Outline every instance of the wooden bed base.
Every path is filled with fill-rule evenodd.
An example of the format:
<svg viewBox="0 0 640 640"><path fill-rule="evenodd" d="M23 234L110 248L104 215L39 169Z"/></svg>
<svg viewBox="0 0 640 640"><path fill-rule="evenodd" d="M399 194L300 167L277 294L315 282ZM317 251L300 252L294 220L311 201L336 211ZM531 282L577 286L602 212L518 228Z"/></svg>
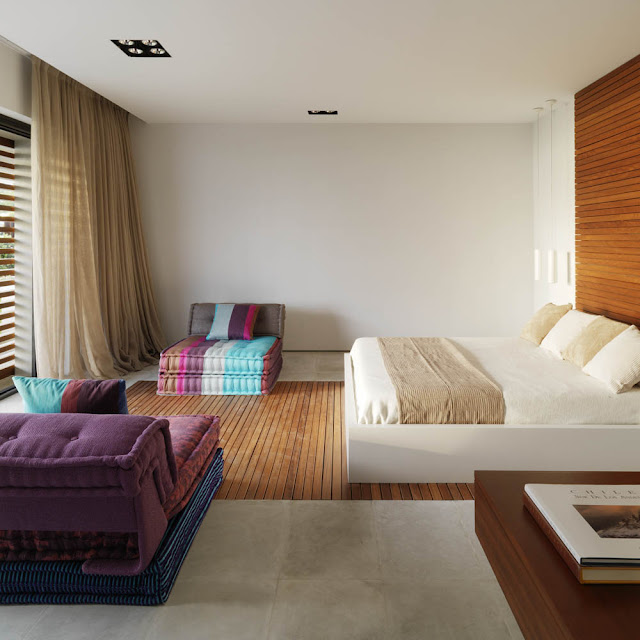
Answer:
<svg viewBox="0 0 640 640"><path fill-rule="evenodd" d="M345 353L345 421L347 444L348 478L351 483L400 483L473 482L474 470L501 470L634 471L640 470L640 426L631 425L471 425L395 424L362 425L357 423L351 357Z"/></svg>

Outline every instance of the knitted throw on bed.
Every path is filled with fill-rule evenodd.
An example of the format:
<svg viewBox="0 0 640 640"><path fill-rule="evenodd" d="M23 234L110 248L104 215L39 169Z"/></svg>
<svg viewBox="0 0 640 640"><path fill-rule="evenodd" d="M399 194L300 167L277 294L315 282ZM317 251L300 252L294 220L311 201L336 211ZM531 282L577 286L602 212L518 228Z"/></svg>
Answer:
<svg viewBox="0 0 640 640"><path fill-rule="evenodd" d="M395 388L398 403L400 423L407 424L503 424L505 415L505 404L501 389L489 378L465 357L452 342L444 338L377 338L387 372Z"/></svg>

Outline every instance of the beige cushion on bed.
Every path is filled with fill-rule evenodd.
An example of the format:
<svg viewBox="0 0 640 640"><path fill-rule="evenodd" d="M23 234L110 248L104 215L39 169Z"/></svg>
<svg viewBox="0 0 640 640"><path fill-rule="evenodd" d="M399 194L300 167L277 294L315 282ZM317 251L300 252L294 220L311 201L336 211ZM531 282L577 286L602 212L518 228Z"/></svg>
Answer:
<svg viewBox="0 0 640 640"><path fill-rule="evenodd" d="M596 315L587 313L577 310L570 310L554 325L546 336L541 342L540 347L549 351L559 358L562 358L562 353L567 346L576 338L581 334L584 329L599 317Z"/></svg>
<svg viewBox="0 0 640 640"><path fill-rule="evenodd" d="M566 313L572 309L572 304L562 305L556 305L552 303L548 303L536 312L522 330L520 337L536 344L539 345L553 327Z"/></svg>
<svg viewBox="0 0 640 640"><path fill-rule="evenodd" d="M627 391L640 382L640 331L634 326L630 326L601 349L582 370L587 374L603 382L610 391L617 394Z"/></svg>
<svg viewBox="0 0 640 640"><path fill-rule="evenodd" d="M627 329L630 325L620 322L612 320L603 316L599 316L582 331L562 352L563 359L567 360L581 368L585 366L603 347L620 334Z"/></svg>

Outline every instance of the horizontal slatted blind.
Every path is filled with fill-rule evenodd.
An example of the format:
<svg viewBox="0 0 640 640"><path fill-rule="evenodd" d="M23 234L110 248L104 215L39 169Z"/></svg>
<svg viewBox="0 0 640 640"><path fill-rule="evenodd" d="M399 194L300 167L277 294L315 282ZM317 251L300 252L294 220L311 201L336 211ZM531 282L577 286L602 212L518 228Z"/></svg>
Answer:
<svg viewBox="0 0 640 640"><path fill-rule="evenodd" d="M575 97L576 206L576 308L635 324L640 324L640 55L577 93Z"/></svg>
<svg viewBox="0 0 640 640"><path fill-rule="evenodd" d="M14 141L0 136L0 380L14 374L15 368L15 221L15 200L16 178L15 147Z"/></svg>

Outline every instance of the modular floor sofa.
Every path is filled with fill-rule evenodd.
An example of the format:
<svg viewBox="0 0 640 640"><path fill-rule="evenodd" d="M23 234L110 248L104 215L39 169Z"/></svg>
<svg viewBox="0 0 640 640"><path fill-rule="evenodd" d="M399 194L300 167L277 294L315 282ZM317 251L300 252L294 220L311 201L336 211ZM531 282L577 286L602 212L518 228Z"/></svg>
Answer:
<svg viewBox="0 0 640 640"><path fill-rule="evenodd" d="M223 463L219 440L219 419L214 416L175 416L164 418L127 415L53 414L6 414L0 418L0 602L90 602L136 604L157 604L166 601L181 565L209 505L222 480Z"/></svg>
<svg viewBox="0 0 640 640"><path fill-rule="evenodd" d="M260 304L256 320L252 340L208 340L207 335L211 328L217 303L196 303L191 305L188 324L188 336L165 349L161 354L159 368L158 395L266 395L273 389L282 368L282 343L284 332L285 304Z"/></svg>

